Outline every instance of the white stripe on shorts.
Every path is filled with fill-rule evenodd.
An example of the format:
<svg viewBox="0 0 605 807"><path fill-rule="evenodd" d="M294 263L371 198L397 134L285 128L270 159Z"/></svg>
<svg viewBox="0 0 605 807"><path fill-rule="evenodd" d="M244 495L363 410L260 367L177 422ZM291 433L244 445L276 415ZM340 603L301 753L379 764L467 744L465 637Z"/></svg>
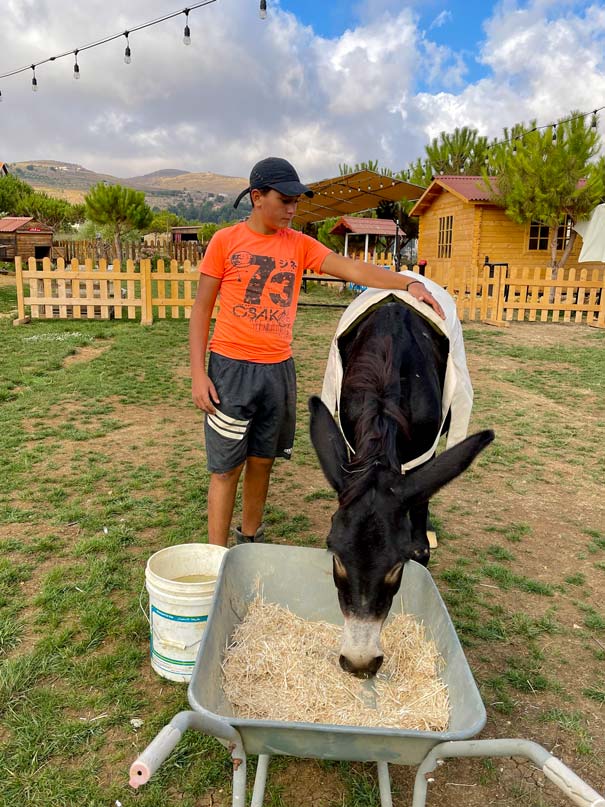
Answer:
<svg viewBox="0 0 605 807"><path fill-rule="evenodd" d="M224 425L236 427L241 426L245 431L250 421L248 420L238 420L227 415L223 413L219 410L215 408L215 416L222 421Z"/></svg>
<svg viewBox="0 0 605 807"><path fill-rule="evenodd" d="M214 415L207 414L207 419L210 427L223 436L234 440L241 441L245 435L249 421L239 421L223 414L217 410Z"/></svg>

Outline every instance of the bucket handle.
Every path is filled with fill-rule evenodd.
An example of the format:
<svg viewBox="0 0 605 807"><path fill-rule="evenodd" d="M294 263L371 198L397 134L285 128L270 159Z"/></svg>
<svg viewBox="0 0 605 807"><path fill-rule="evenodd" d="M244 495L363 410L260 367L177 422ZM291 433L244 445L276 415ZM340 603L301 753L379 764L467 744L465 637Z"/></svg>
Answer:
<svg viewBox="0 0 605 807"><path fill-rule="evenodd" d="M149 616L147 610L143 606L142 600L144 592L146 591L146 586L144 580L142 588L139 595L139 607L145 618L150 627L151 627Z"/></svg>

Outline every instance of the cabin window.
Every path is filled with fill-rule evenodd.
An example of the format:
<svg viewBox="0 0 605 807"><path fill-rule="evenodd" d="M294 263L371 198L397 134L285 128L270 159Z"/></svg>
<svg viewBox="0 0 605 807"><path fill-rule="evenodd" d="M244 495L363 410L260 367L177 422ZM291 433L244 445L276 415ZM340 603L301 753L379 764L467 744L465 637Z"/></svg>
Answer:
<svg viewBox="0 0 605 807"><path fill-rule="evenodd" d="M531 250L548 250L548 245L549 227L542 223L533 220L530 225L528 249Z"/></svg>
<svg viewBox="0 0 605 807"><path fill-rule="evenodd" d="M451 258L453 225L453 216L439 217L438 253L438 258Z"/></svg>
<svg viewBox="0 0 605 807"><path fill-rule="evenodd" d="M528 250L547 250L549 245L549 235L550 229L547 225L533 220L530 225ZM557 227L557 241L556 250L565 250L570 238L572 227L572 219L567 215L564 222Z"/></svg>

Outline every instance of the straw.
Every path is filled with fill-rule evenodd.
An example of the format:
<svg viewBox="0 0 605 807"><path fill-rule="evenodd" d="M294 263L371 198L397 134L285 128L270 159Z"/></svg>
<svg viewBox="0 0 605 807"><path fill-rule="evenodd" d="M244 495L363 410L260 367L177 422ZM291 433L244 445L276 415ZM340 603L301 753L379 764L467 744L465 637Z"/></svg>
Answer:
<svg viewBox="0 0 605 807"><path fill-rule="evenodd" d="M378 674L370 681L361 680L342 670L339 664L339 649L342 629L327 622L314 622L303 619L278 604L265 602L259 593L250 604L247 615L235 630L223 660L224 691L236 715L243 718L432 731L443 731L448 727L449 705L447 687L438 675L443 663L433 642L426 637L423 626L408 614L395 615L384 627L382 637L385 660Z"/></svg>

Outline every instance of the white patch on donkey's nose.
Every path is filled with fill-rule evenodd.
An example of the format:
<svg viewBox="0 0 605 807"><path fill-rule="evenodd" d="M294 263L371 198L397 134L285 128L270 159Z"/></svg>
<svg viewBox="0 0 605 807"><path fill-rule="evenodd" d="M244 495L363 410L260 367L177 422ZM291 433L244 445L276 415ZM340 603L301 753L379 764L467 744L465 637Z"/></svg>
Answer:
<svg viewBox="0 0 605 807"><path fill-rule="evenodd" d="M383 620L377 619L367 619L363 620L356 617L348 616L345 619L341 649L341 655L345 657L353 669L362 670L369 668L377 657L382 656L383 652L380 642L380 636Z"/></svg>

